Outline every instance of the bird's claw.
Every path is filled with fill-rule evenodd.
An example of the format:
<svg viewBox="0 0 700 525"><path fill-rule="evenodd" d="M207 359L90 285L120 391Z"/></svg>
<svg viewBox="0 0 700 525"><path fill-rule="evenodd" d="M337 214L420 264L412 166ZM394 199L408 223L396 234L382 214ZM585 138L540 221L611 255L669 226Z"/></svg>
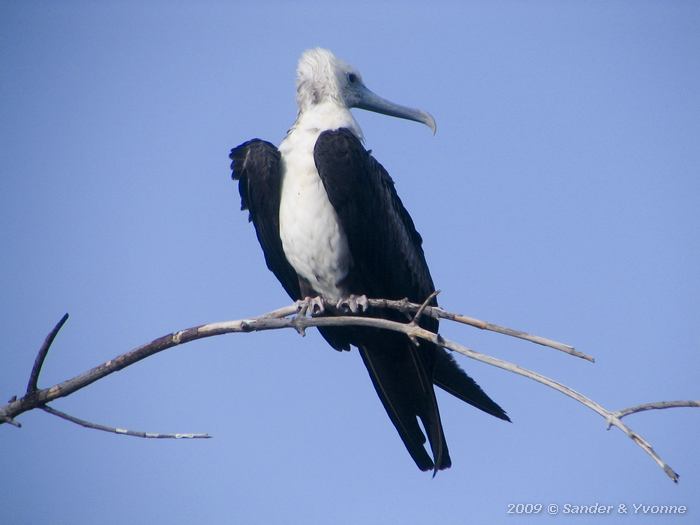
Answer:
<svg viewBox="0 0 700 525"><path fill-rule="evenodd" d="M353 294L338 301L336 307L339 311L347 313L348 312L355 314L359 312L365 313L369 308L369 304L366 295L355 295Z"/></svg>
<svg viewBox="0 0 700 525"><path fill-rule="evenodd" d="M325 308L323 300L319 295L315 297L306 297L302 300L298 300L296 303L298 316L305 317L308 315L315 316L322 315L325 311Z"/></svg>

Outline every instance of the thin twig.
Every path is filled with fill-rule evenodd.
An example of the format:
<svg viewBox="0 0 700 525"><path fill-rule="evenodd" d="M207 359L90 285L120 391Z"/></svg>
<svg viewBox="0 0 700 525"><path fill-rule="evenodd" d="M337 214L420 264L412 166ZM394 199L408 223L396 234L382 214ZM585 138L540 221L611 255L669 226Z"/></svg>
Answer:
<svg viewBox="0 0 700 525"><path fill-rule="evenodd" d="M174 434L168 433L159 433L136 431L94 423L81 419L58 410L46 405L38 407L49 413L58 417L87 428L108 432L117 434L143 438L164 439L194 439L211 438L211 435L204 433L178 433Z"/></svg>
<svg viewBox="0 0 700 525"><path fill-rule="evenodd" d="M435 290L430 294L428 296L420 306L419 306L414 315L408 324L410 326L417 326L425 310L428 305L440 292L439 290ZM420 344L417 338L413 335L409 335L409 339L414 346L418 347Z"/></svg>
<svg viewBox="0 0 700 525"><path fill-rule="evenodd" d="M410 324L414 325L418 324L418 323L429 303L442 291L436 290L429 295L419 307L410 323Z"/></svg>
<svg viewBox="0 0 700 525"><path fill-rule="evenodd" d="M531 334L478 319L460 314L449 312L440 307L427 306L423 314L431 316L439 319L444 319L471 326L480 329L494 332L529 341L530 342L555 349L573 356L581 358L590 362L595 362L595 358L577 350L572 346L567 344L555 341L551 339ZM388 308L408 312L416 311L420 306L405 299L399 300L375 299L369 299L370 306L377 308Z"/></svg>
<svg viewBox="0 0 700 525"><path fill-rule="evenodd" d="M679 408L700 407L700 400L688 400L684 401L666 401L647 403L623 409L614 413L620 419L632 414L650 410L673 408Z"/></svg>
<svg viewBox="0 0 700 525"><path fill-rule="evenodd" d="M36 357L29 379L26 391L27 394L37 390L38 380L44 362L50 348L56 336L67 320L70 314L66 313L59 321L47 336Z"/></svg>
<svg viewBox="0 0 700 525"><path fill-rule="evenodd" d="M21 423L20 423L11 417L5 414L0 414L0 424L6 423L21 429L22 426Z"/></svg>

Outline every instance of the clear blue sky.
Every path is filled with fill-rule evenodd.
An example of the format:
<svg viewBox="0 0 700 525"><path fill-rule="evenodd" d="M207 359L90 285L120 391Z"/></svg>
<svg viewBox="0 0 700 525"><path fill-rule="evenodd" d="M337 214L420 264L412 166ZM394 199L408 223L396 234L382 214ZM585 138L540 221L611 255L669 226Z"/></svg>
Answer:
<svg viewBox="0 0 700 525"><path fill-rule="evenodd" d="M22 392L38 345L64 311L72 315L47 360L40 384L51 385L165 333L204 322L241 318L270 310L290 302L265 265L229 175L228 149L254 136L278 143L295 117L294 78L297 57L308 47L325 46L360 69L369 87L387 98L430 111L439 123L437 136L417 124L357 111L369 147L390 172L419 229L442 303L450 309L571 343L598 359L594 365L501 336L444 325L444 334L474 348L541 371L614 408L656 400L697 399L700 364L700 5L696 2L541 2L387 3L121 2L5 2L0 3L0 287L2 291L0 389L3 401ZM686 504L688 516L654 520L630 515L578 520L632 523L698 523L700 410L682 409L637 415L628 420L682 476L677 487L630 440L583 407L538 384L462 358L460 362L511 415L513 425L491 418L440 392L439 399L454 466L434 479L415 468L378 400L357 353L335 353L314 333L281 332L220 337L169 350L54 404L58 408L97 422L150 431L212 433L212 441L144 441L83 429L39 412L22 415L23 429L0 426L1 522L11 524L176 523L441 523L568 523L564 516L508 517L507 503Z"/></svg>

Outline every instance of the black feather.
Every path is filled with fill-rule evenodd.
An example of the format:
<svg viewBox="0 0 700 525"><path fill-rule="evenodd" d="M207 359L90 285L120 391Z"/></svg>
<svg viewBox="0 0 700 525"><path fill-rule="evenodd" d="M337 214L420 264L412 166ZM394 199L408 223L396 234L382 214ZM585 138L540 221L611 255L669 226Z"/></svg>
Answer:
<svg viewBox="0 0 700 525"><path fill-rule="evenodd" d="M422 247L422 240L395 189L393 180L353 133L345 128L321 133L315 145L314 159L318 173L348 241L352 262L348 275L341 284L348 293L370 297L396 299L406 298L420 304L435 290ZM483 392L477 383L464 372L444 349L422 340L417 347L401 334L370 328L325 327L318 330L336 350L348 350L352 344L358 348L376 391L411 456L421 470L449 468L451 462L435 396L433 384L480 409L502 419L509 420L505 412ZM233 179L239 181L241 209L248 210L269 269L274 273L293 300L314 292L306 280L300 278L286 259L279 234L279 211L282 178L280 153L272 144L255 138L231 150ZM381 311L368 314L402 322L406 318L395 311ZM424 315L419 324L434 333L438 332L438 320ZM432 454L432 459L424 447L426 439L419 425L419 419L426 431Z"/></svg>
<svg viewBox="0 0 700 525"><path fill-rule="evenodd" d="M229 157L232 161L232 178L239 181L239 192L241 199L241 210L249 210L249 221L253 222L258 240L262 248L267 267L273 272L291 298L295 300L300 299L299 283L296 272L285 257L279 232L279 208L281 193L281 157L276 147L270 143L259 139L252 139L231 150Z"/></svg>

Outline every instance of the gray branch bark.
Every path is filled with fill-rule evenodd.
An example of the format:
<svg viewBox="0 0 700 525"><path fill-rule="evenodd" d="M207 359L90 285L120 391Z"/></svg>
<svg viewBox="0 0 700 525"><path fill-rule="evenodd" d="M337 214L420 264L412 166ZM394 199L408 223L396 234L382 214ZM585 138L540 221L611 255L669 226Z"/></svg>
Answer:
<svg viewBox="0 0 700 525"><path fill-rule="evenodd" d="M67 319L67 314L53 329L40 349L31 372L26 394L19 398L14 397L5 405L0 407L0 422L20 426L15 418L25 412L38 408L86 427L140 437L182 438L209 437L205 434L165 434L130 431L88 422L48 407L47 403L76 392L112 373L123 369L161 351L196 340L224 334L282 329L293 329L302 334L306 328L324 326L369 326L403 333L412 340L424 339L473 359L531 379L547 386L579 402L605 419L609 428L614 426L623 432L655 461L675 483L679 476L654 450L650 443L622 422L622 418L631 414L654 409L685 407L700 407L700 401L664 401L645 404L614 411L561 383L538 373L501 359L477 352L459 343L446 339L419 326L415 318L427 315L526 340L593 362L593 358L576 350L569 345L438 308L410 303L406 300L369 299L371 308L391 308L407 314L407 323L402 323L365 316L341 315L322 317L297 317L298 305L291 305L253 318L205 324L170 333L118 356L68 380L43 389L36 387L44 360L55 337ZM334 306L329 304L327 309L332 310Z"/></svg>

